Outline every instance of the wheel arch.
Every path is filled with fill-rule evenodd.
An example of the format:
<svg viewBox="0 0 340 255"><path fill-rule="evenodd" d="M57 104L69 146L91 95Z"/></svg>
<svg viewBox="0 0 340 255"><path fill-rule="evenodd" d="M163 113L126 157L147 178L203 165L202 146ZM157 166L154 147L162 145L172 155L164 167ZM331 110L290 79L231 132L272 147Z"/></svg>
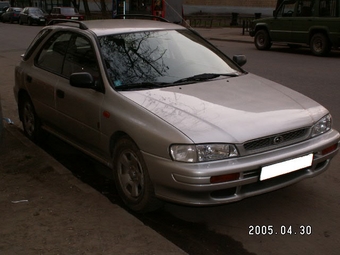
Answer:
<svg viewBox="0 0 340 255"><path fill-rule="evenodd" d="M132 137L125 132L123 131L117 131L111 135L109 145L110 155L113 156L114 151L116 143L121 139L121 138L126 137L130 139L135 143L137 147L139 147L138 146Z"/></svg>
<svg viewBox="0 0 340 255"><path fill-rule="evenodd" d="M18 93L18 103L17 101L18 107L19 119L22 120L22 109L21 111L22 107L23 99L25 98L29 98L31 101L29 94L26 90L22 89L20 89Z"/></svg>
<svg viewBox="0 0 340 255"><path fill-rule="evenodd" d="M311 40L315 34L319 33L324 34L327 38L330 44L332 45L332 43L330 39L329 32L329 30L327 28L323 27L314 27L309 30L309 45L311 41Z"/></svg>
<svg viewBox="0 0 340 255"><path fill-rule="evenodd" d="M256 25L254 35L254 37L256 33L261 30L265 30L268 34L270 39L271 39L270 30L266 24L264 23L260 23Z"/></svg>

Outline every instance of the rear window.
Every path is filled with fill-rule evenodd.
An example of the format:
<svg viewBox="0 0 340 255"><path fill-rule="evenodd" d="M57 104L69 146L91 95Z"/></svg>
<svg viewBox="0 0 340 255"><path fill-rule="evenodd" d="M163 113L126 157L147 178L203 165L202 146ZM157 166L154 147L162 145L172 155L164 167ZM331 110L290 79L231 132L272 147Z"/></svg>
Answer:
<svg viewBox="0 0 340 255"><path fill-rule="evenodd" d="M25 60L29 59L32 54L38 46L51 31L50 29L44 29L39 32L31 43L29 47L27 49L24 55L23 60Z"/></svg>

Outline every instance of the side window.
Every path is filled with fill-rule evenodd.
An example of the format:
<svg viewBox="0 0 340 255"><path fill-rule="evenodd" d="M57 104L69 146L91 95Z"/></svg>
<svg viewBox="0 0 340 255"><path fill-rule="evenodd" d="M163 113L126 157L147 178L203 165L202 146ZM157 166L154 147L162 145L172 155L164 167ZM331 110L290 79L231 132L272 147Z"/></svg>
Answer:
<svg viewBox="0 0 340 255"><path fill-rule="evenodd" d="M44 29L40 31L31 43L27 49L24 55L23 59L25 60L29 59L32 54L36 49L38 46L51 31L52 30Z"/></svg>
<svg viewBox="0 0 340 255"><path fill-rule="evenodd" d="M80 72L88 72L93 76L95 80L99 80L100 75L99 74L99 69L97 63L96 55L91 44L89 40L83 36L77 35L71 41L66 55L65 62L63 68L62 75L68 77L73 73Z"/></svg>
<svg viewBox="0 0 340 255"><path fill-rule="evenodd" d="M297 9L298 16L303 17L308 17L312 16L313 11L313 7L314 1L308 0L304 0L306 1L300 1L298 7L298 11Z"/></svg>
<svg viewBox="0 0 340 255"><path fill-rule="evenodd" d="M320 1L319 12L319 16L326 17L336 17L336 0L322 0Z"/></svg>
<svg viewBox="0 0 340 255"><path fill-rule="evenodd" d="M72 35L71 33L66 33L60 32L62 33L57 33L50 38L45 44L36 59L36 65L41 68L58 74L62 73L63 64L67 49L69 43Z"/></svg>
<svg viewBox="0 0 340 255"><path fill-rule="evenodd" d="M283 4L281 9L280 10L278 14L279 17L290 17L295 16L295 9L296 1L287 1L287 2Z"/></svg>

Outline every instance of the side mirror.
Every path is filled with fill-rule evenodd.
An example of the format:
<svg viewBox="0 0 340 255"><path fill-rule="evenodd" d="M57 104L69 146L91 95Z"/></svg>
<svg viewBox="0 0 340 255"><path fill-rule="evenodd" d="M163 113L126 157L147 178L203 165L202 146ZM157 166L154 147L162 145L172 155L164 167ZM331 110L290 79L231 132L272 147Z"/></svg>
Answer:
<svg viewBox="0 0 340 255"><path fill-rule="evenodd" d="M71 74L70 79L70 85L75 87L82 88L87 88L97 90L97 87L95 81L90 73L85 72L81 72L79 73L75 73Z"/></svg>
<svg viewBox="0 0 340 255"><path fill-rule="evenodd" d="M243 66L245 63L246 65L247 59L245 55L234 55L233 57L233 61L237 63L239 66Z"/></svg>

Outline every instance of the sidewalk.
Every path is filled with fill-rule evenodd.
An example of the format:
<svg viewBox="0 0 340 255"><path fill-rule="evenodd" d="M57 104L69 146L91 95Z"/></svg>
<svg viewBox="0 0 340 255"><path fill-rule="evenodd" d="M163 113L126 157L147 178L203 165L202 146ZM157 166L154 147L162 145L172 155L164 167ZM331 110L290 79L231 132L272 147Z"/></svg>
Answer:
<svg viewBox="0 0 340 255"><path fill-rule="evenodd" d="M117 205L113 204L104 196L86 184L82 183L58 162L26 138L18 127L14 125L5 124L3 142L0 147L0 254L13 255L62 254L118 254L141 255L162 254L177 255L186 253Z"/></svg>
<svg viewBox="0 0 340 255"><path fill-rule="evenodd" d="M233 42L252 43L254 42L254 38L249 35L249 32L245 31L243 36L243 29L240 27L224 27L220 28L192 28L195 30L205 38L209 40L229 41Z"/></svg>

